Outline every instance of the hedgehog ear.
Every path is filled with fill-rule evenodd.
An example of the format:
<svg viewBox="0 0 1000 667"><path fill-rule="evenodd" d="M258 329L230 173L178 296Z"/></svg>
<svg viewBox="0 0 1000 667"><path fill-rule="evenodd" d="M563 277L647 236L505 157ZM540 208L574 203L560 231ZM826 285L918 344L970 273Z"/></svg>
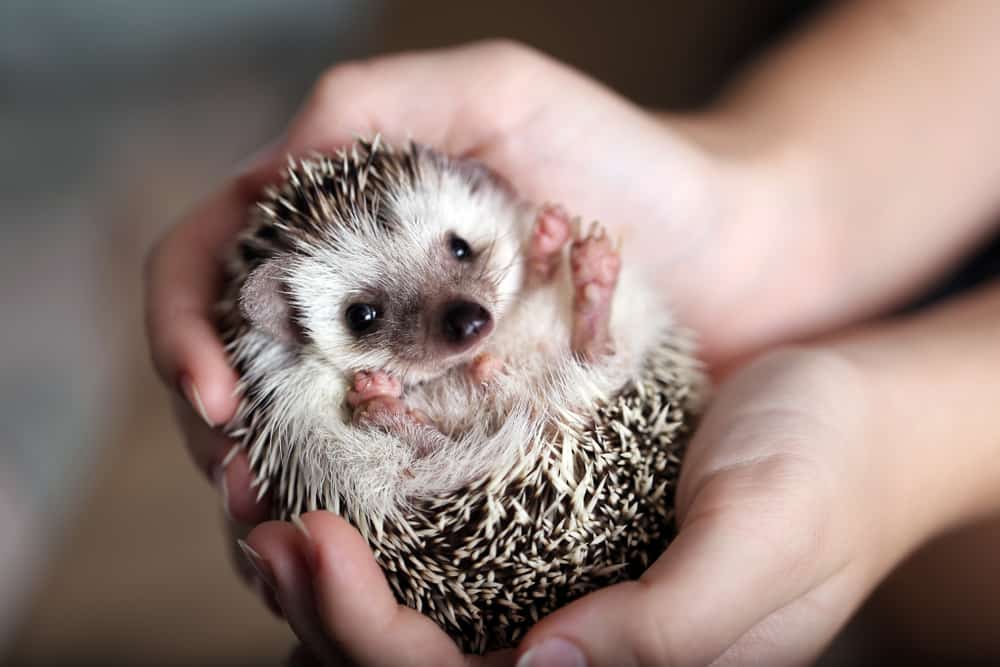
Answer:
<svg viewBox="0 0 1000 667"><path fill-rule="evenodd" d="M254 327L263 331L282 343L295 343L298 339L297 331L293 318L293 312L282 277L281 267L276 261L272 260L260 265L249 274L240 290L239 305L242 314Z"/></svg>
<svg viewBox="0 0 1000 667"><path fill-rule="evenodd" d="M452 163L462 175L474 191L482 189L486 184L509 193L514 191L509 182L478 159L465 157L454 159Z"/></svg>

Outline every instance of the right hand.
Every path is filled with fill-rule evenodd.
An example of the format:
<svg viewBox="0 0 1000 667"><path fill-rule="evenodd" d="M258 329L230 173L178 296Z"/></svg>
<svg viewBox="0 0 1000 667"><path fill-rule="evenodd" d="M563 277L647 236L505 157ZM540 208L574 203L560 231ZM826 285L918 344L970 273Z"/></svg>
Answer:
<svg viewBox="0 0 1000 667"><path fill-rule="evenodd" d="M795 329L792 317L773 317L774 304L794 314L793 299L771 299L772 307L737 308L751 291L809 293L808 279L786 280L780 273L789 262L770 261L763 252L777 218L759 211L767 182L782 183L765 170L715 155L686 135L578 73L530 49L499 41L454 49L394 56L337 66L325 73L282 139L172 228L151 252L147 267L146 317L152 358L165 384L176 392L177 413L187 445L198 467L219 485L231 521L252 526L266 518L266 504L256 502L248 462L217 430L237 409L236 380L210 314L221 290L220 255L244 224L246 212L266 184L277 181L288 156L346 146L357 136L378 132L395 145L409 137L455 155L479 159L506 178L527 200L563 202L625 235L625 250L646 266L673 305L680 322L699 333L704 357L718 365ZM798 224L781 233L786 242L808 225Z"/></svg>
<svg viewBox="0 0 1000 667"><path fill-rule="evenodd" d="M312 652L333 664L345 656L354 665L510 665L518 655L532 655L517 665L553 664L553 652L561 652L565 664L613 665L808 664L816 658L886 573L917 545L951 525L950 502L931 502L927 480L941 475L933 456L939 440L927 444L905 436L912 428L889 406L906 402L908 383L873 369L839 346L781 349L761 356L723 381L688 449L676 498L678 534L663 554L640 578L604 588L576 600L536 623L516 649L479 657L461 655L447 635L427 617L397 602L366 541L345 520L326 511L301 515L301 530L277 520L259 525L247 538L257 567L273 585L293 627ZM885 347L907 347L906 337L892 336L866 347L865 355L886 356Z"/></svg>

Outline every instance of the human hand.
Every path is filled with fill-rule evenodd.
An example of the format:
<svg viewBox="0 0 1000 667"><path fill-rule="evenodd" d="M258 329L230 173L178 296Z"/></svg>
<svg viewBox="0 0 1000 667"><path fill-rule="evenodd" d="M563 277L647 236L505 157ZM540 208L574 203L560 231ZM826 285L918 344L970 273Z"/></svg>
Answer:
<svg viewBox="0 0 1000 667"><path fill-rule="evenodd" d="M679 534L660 559L637 581L598 591L543 619L526 637L521 646L530 650L549 637L568 639L583 650L591 664L804 664L814 659L878 582L909 553L934 538L1000 513L1000 463L996 455L1000 354L1000 287L993 286L922 314L836 334L811 349L773 351L723 381L685 456L677 498ZM997 604L979 601L981 612L995 613Z"/></svg>
<svg viewBox="0 0 1000 667"><path fill-rule="evenodd" d="M722 365L747 351L802 332L827 315L800 306L812 295L810 280L820 280L833 264L816 260L825 245L807 219L789 218L773 202L788 185L762 162L719 153L716 142L693 123L676 119L667 126L580 76L532 52L505 44L490 44L443 52L401 56L335 68L324 77L283 141L171 231L150 256L147 317L153 357L166 383L186 397L176 403L193 457L208 474L218 477L231 515L250 524L264 517L263 507L254 501L247 461L224 440L211 427L227 420L235 407L234 380L208 315L219 288L218 253L242 225L244 212L265 183L276 179L285 154L345 145L355 135L380 131L394 142L407 135L459 155L481 159L510 180L528 198L565 201L631 236L627 246L639 248L638 260L657 267L656 277L675 305L680 321L701 334L707 358ZM681 492L682 516L696 515L694 497L755 472L766 478L768 460L781 471L802 461L777 455L727 471L702 463L703 488L689 481L696 473L686 471ZM782 622L788 606L761 619L726 655L758 640L760 633ZM668 565L712 522L688 518ZM588 613L586 599L545 621L531 636L532 643L574 613ZM736 605L725 599L719 607L733 622L712 640L719 646L739 626ZM671 630L682 646L695 646L698 635ZM652 570L676 579L675 566L658 566ZM698 444L710 437L701 433L692 451L716 449ZM718 511L720 522L737 514ZM816 599L805 592L796 600ZM811 252L796 252L804 242ZM622 595L618 588L604 596Z"/></svg>
<svg viewBox="0 0 1000 667"><path fill-rule="evenodd" d="M894 448L886 446L873 389L861 369L837 352L818 349L777 351L753 363L724 383L689 448L677 497L679 535L663 555L640 579L599 590L550 615L531 630L518 649L524 665L564 664L616 665L798 664L815 658L884 575L933 529L926 516L915 516ZM319 512L303 516L305 532L275 521L259 526L248 538L252 556L274 587L295 629L317 655L345 657L357 664L465 664L454 645L429 619L396 603L368 548L356 531L335 515ZM516 657L509 652L484 657L484 661L509 665ZM553 662L552 646L568 651L565 662Z"/></svg>
<svg viewBox="0 0 1000 667"><path fill-rule="evenodd" d="M815 659L886 572L914 545L920 528L900 519L904 511L893 483L895 462L882 444L870 388L859 368L834 352L816 349L772 352L739 371L722 384L689 448L677 495L678 536L663 555L640 579L595 592L542 620L526 637L522 646L530 650L552 637L567 640L583 651L590 665L806 664Z"/></svg>
<svg viewBox="0 0 1000 667"><path fill-rule="evenodd" d="M504 43L488 43L453 50L396 56L335 67L323 76L284 138L171 230L150 254L147 271L147 327L153 360L166 386L176 391L176 408L187 445L198 466L219 485L228 515L238 522L252 525L265 517L266 506L256 501L247 460L216 428L231 418L237 405L236 380L212 321L211 310L220 293L222 251L244 224L246 212L266 184L277 179L287 156L346 145L356 136L379 132L396 142L408 135L453 154L481 160L505 177L527 199L564 201L631 238L625 246L637 250L637 261L657 266L656 278L670 295L682 322L707 333L702 342L711 357L720 361L744 349L758 333L760 318L740 317L740 326L703 327L733 314L732 301L756 271L754 251L766 234L742 221L753 209L748 182L765 181L767 173L743 172L589 79L529 49ZM706 280L719 284L706 290Z"/></svg>

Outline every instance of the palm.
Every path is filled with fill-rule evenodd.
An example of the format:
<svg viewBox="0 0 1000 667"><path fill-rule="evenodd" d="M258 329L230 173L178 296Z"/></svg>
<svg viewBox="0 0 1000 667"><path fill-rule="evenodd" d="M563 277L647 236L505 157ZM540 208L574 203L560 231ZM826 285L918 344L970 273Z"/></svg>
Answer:
<svg viewBox="0 0 1000 667"><path fill-rule="evenodd" d="M679 534L663 556L644 574L638 589L629 583L594 593L544 620L532 633L584 638L596 631L589 618L628 613L652 619L642 635L606 638L603 644L637 646L639 664L658 664L670 655L680 664L708 664L723 654L734 665L766 661L770 664L803 663L817 655L890 564L862 565L860 555L880 552L884 508L854 506L880 481L866 478L864 471L874 469L866 439L866 417L851 367L841 359L814 352L783 352L755 362L722 385L699 430L685 460L678 496ZM851 519L866 515L866 523ZM613 664L613 653L603 658Z"/></svg>

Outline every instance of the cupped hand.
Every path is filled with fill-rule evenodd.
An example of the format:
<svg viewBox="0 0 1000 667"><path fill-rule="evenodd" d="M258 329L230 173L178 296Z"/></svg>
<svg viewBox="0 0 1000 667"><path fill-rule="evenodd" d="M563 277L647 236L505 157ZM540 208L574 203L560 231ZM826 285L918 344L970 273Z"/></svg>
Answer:
<svg viewBox="0 0 1000 667"><path fill-rule="evenodd" d="M725 318L752 327L750 316L735 316L731 305L755 271L754 240L760 236L736 221L745 211L744 189L726 165L649 114L583 76L525 47L496 42L443 51L402 55L334 67L323 76L285 136L172 229L154 248L147 263L147 328L152 358L164 382L177 393L176 407L187 445L198 466L219 485L227 513L234 521L252 525L265 517L265 504L257 501L246 457L219 433L218 427L231 418L237 405L236 381L213 323L212 308L220 293L221 254L245 222L246 213L265 185L278 179L288 156L336 148L377 132L394 143L412 138L456 155L479 159L501 174L527 199L559 201L621 232L637 260L653 268L684 324L711 334L702 337L703 348L717 361L733 355L749 342L738 326L714 326Z"/></svg>
<svg viewBox="0 0 1000 667"><path fill-rule="evenodd" d="M518 650L479 658L464 657L429 619L396 603L363 538L340 518L322 511L303 516L304 530L273 522L259 526L249 537L250 552L276 592L299 635L318 656L345 658L356 664L463 664L467 661L525 665L614 665L803 664L815 659L885 573L921 539L901 504L895 463L884 448L869 384L855 364L834 352L821 349L775 351L747 366L723 384L690 447L677 496L679 535L641 579L596 591L545 618L528 633Z"/></svg>

